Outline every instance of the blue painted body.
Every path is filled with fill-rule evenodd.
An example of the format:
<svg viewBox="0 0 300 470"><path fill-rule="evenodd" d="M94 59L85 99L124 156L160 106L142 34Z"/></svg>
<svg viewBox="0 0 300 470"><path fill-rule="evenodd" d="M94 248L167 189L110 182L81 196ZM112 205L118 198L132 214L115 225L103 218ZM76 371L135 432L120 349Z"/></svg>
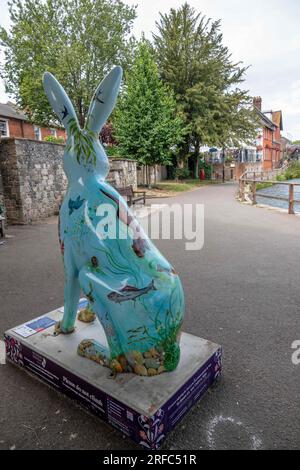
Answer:
<svg viewBox="0 0 300 470"><path fill-rule="evenodd" d="M64 314L60 327L61 333L71 333L74 328L81 288L89 301L90 308L97 316L106 334L108 347L89 339L81 343L78 350L80 354L108 366L116 372L133 372L143 375L152 375L174 369L178 364L180 352L179 345L180 329L184 313L184 295L180 280L173 268L149 239L127 206L126 202L112 186L105 182L109 169L108 159L98 137L101 129L114 107L121 81L122 69L116 66L98 86L91 103L85 128L80 129L74 109L63 88L51 74L44 73L44 87L50 103L67 130L67 139L64 157L64 170L68 179L68 189L60 210L60 242L63 255L65 274ZM115 222L115 236L104 237L110 223ZM112 208L110 219L101 209L105 204Z"/></svg>

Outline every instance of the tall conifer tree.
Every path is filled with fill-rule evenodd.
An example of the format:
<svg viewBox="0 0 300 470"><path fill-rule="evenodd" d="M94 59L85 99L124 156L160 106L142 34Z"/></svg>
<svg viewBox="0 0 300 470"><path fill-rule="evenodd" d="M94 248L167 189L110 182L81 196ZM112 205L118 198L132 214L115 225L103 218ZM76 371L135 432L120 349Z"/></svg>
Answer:
<svg viewBox="0 0 300 470"><path fill-rule="evenodd" d="M210 145L223 147L230 146L239 146L243 142L251 142L256 134L257 123L252 106L252 100L247 91L241 89L240 85L244 80L246 69L239 63L234 63L228 50L223 44L223 39L220 29L220 21L210 21L186 3L178 9L171 9L169 13L160 15L160 20L156 23L157 33L153 35L159 70L163 81L171 87L175 94L178 110L184 115L185 121L189 126L190 130L185 139L181 149L182 159L193 149L195 165L195 176L198 177L198 168L200 145Z"/></svg>

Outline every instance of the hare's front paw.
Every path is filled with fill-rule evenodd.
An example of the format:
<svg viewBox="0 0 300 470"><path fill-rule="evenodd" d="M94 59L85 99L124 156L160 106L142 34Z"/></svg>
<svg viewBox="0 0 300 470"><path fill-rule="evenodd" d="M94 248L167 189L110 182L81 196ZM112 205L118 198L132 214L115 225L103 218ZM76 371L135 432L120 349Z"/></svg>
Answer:
<svg viewBox="0 0 300 470"><path fill-rule="evenodd" d="M74 332L75 330L75 328L73 326L71 329L67 330L63 328L62 329L61 323L60 321L56 323L54 330L54 336L58 336L60 334L70 334Z"/></svg>

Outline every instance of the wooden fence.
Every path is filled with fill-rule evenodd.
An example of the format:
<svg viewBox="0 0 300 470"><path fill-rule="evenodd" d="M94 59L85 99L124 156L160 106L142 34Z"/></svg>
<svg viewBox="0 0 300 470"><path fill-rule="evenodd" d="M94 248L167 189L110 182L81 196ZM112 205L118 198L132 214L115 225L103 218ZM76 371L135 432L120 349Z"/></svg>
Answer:
<svg viewBox="0 0 300 470"><path fill-rule="evenodd" d="M295 214L294 207L294 203L300 203L300 201L294 198L294 186L300 186L300 183L297 183L285 181L285 182L267 179L263 179L262 177L258 179L254 171L253 179L243 174L239 181L239 196L241 200L246 200L246 185L250 186L250 194L251 200L253 205L257 204L257 196L268 199L281 200L288 202L288 213L293 215ZM257 185L264 182L268 182L275 185L286 185L289 189L287 197L262 193L257 191Z"/></svg>

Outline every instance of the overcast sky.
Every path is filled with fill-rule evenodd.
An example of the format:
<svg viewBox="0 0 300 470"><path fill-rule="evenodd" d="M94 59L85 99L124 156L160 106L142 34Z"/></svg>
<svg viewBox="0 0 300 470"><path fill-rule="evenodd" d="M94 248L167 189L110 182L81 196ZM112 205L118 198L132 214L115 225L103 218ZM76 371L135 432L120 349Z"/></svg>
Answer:
<svg viewBox="0 0 300 470"><path fill-rule="evenodd" d="M207 16L213 19L221 19L224 38L224 43L232 53L234 60L243 61L245 65L250 65L244 86L253 95L260 95L263 99L263 110L273 110L282 109L283 116L284 133L295 139L300 137L300 29L299 25L300 13L300 0L189 0L189 4ZM146 37L151 38L151 31L155 31L155 22L158 18L158 12L166 12L172 7L176 8L183 4L184 0L124 0L127 4L138 5L138 15L134 27L134 33L138 38L144 30ZM6 0L0 0L0 24L5 27L9 27L9 18ZM8 98L4 91L4 86L0 82L0 102L6 102Z"/></svg>

